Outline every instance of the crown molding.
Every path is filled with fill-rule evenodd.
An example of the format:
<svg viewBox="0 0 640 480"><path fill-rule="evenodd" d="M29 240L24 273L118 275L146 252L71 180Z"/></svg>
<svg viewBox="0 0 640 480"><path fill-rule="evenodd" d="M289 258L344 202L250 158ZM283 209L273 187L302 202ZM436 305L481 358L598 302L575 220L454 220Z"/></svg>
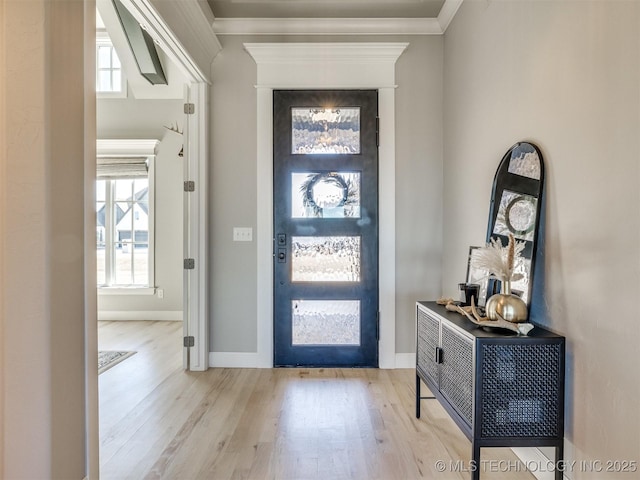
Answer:
<svg viewBox="0 0 640 480"><path fill-rule="evenodd" d="M287 64L316 63L326 61L337 63L345 62L350 63L379 63L390 62L394 63L407 47L409 43L394 43L372 42L369 43L245 43L244 47L256 62L258 64Z"/></svg>
<svg viewBox="0 0 640 480"><path fill-rule="evenodd" d="M463 0L446 0L443 5L439 14L437 18L442 33L446 32L447 29L463 2Z"/></svg>
<svg viewBox="0 0 640 480"><path fill-rule="evenodd" d="M440 12L437 18L217 18L213 20L212 27L216 35L439 35L443 35L464 0L445 0Z"/></svg>
<svg viewBox="0 0 640 480"><path fill-rule="evenodd" d="M218 18L213 21L213 29L217 35L356 35L439 35L443 33L438 19L432 18Z"/></svg>

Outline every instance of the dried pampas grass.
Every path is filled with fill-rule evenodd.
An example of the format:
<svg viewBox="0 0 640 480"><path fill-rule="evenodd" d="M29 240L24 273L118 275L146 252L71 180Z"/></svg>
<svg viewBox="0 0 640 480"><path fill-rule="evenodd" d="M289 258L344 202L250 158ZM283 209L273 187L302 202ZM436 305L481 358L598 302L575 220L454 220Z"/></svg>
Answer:
<svg viewBox="0 0 640 480"><path fill-rule="evenodd" d="M509 234L509 242L507 246L503 246L501 239L491 239L490 243L477 250L471 260L472 266L476 268L485 270L489 273L488 277L497 279L503 281L508 281L515 282L522 279L524 275L515 272L524 260L521 254L525 246L525 242L520 242L516 241L512 234Z"/></svg>

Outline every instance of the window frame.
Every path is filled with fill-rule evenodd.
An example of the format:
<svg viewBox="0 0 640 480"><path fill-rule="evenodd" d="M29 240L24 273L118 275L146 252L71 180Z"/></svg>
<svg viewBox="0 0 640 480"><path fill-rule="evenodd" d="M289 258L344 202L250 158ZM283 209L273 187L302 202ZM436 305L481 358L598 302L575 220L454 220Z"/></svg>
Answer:
<svg viewBox="0 0 640 480"><path fill-rule="evenodd" d="M97 158L145 158L148 165L147 178L148 182L148 285L122 284L109 283L115 279L115 260L113 256L113 250L116 243L114 235L109 235L109 228L105 227L107 231L105 237L105 284L98 284L98 294L103 295L154 295L157 288L155 283L155 157L157 148L160 142L156 139L151 140L97 140ZM113 182L107 182L104 202L107 207L105 224L115 228L113 217L114 208L117 201L112 193L115 188ZM131 176L124 175L103 178L97 177L96 180L111 180L131 178ZM97 211L97 195L95 202Z"/></svg>
<svg viewBox="0 0 640 480"><path fill-rule="evenodd" d="M105 29L96 31L95 63L96 85L96 94L98 98L128 98L128 83L124 72L122 60L118 54L112 41ZM99 81L99 74L101 70L99 63L99 55L98 53L99 47L110 47L112 48L120 63L120 71L121 83L119 91L102 91L98 89ZM115 69L109 69L112 71Z"/></svg>

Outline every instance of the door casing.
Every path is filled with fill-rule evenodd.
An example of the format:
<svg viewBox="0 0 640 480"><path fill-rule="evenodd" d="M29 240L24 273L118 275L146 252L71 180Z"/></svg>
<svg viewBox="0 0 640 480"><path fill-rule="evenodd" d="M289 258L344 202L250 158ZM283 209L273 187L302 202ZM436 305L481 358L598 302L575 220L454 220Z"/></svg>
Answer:
<svg viewBox="0 0 640 480"><path fill-rule="evenodd" d="M257 327L258 341L256 357L251 362L255 368L273 368L273 188L272 184L273 172L273 89L377 89L379 96L380 135L379 158L379 287L380 325L379 368L396 368L395 335L395 68L395 63L409 43L245 43L244 47L257 63L257 179L268 179L257 183Z"/></svg>

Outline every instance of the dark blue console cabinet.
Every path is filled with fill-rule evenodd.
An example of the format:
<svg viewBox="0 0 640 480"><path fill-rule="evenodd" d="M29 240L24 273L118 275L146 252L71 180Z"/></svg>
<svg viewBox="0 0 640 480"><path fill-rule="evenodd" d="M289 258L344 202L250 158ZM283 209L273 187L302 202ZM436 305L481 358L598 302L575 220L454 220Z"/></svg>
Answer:
<svg viewBox="0 0 640 480"><path fill-rule="evenodd" d="M482 447L530 447L553 446L556 452L556 465L560 465L563 458L564 410L565 338L537 326L526 336L519 336L503 330L488 331L475 325L462 316L434 302L418 302L416 308L417 337L416 372L416 417L420 418L420 400L427 398L434 398L438 400L472 443L472 460L475 468L471 469L471 479L480 479L480 452ZM433 397L421 397L421 381L432 391ZM563 472L556 468L555 479L561 480Z"/></svg>

